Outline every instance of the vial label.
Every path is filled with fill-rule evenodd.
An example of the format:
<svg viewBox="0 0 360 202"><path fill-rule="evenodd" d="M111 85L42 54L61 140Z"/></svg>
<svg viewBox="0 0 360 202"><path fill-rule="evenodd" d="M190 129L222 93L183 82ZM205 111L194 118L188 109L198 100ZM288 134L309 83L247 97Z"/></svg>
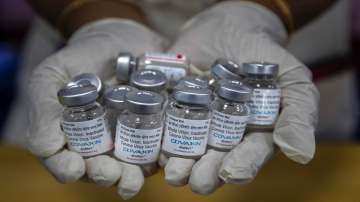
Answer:
<svg viewBox="0 0 360 202"><path fill-rule="evenodd" d="M249 116L239 116L226 114L218 111L213 111L213 115L212 117L208 144L215 147L223 149L231 149L239 143L242 139L247 123L249 119Z"/></svg>
<svg viewBox="0 0 360 202"><path fill-rule="evenodd" d="M210 124L210 119L202 120L193 120L185 119L174 116L167 113L166 116L166 123L165 128L163 145L162 149L170 153L183 156L196 156L203 155L206 149Z"/></svg>
<svg viewBox="0 0 360 202"><path fill-rule="evenodd" d="M116 131L115 146L115 150L114 155L121 160L127 162L137 164L146 164L156 162L160 151L161 139L163 128L161 127L154 129L137 129L128 127L118 122Z"/></svg>
<svg viewBox="0 0 360 202"><path fill-rule="evenodd" d="M169 66L170 67L166 66L152 65L147 65L146 68L147 69L157 70L163 72L168 80L173 80L177 81L186 76L186 70L182 68L173 67Z"/></svg>
<svg viewBox="0 0 360 202"><path fill-rule="evenodd" d="M112 149L113 145L112 137L105 119L104 115L100 117L92 120L80 122L70 122L62 121L62 129L66 135L67 141L68 146L71 151L77 152L83 156L92 156L104 153Z"/></svg>
<svg viewBox="0 0 360 202"><path fill-rule="evenodd" d="M145 56L146 59L152 61L157 61L155 62L163 64L161 65L155 65L151 62L144 68L148 69L152 69L157 70L163 72L166 76L168 80L179 80L187 75L186 74L187 59L184 55L180 54L176 54L152 53L146 53ZM178 66L183 66L183 68L182 68Z"/></svg>
<svg viewBox="0 0 360 202"><path fill-rule="evenodd" d="M279 111L280 104L281 90L279 89L254 89L250 102L251 112L251 116L249 122L249 124L260 125L273 125L275 122L277 118Z"/></svg>

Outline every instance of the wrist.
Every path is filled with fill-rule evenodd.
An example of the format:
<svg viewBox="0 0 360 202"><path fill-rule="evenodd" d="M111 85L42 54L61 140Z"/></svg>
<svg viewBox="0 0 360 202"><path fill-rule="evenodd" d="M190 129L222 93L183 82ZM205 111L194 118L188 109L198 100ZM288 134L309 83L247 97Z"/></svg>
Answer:
<svg viewBox="0 0 360 202"><path fill-rule="evenodd" d="M146 20L140 8L133 4L124 1L106 0L108 1L92 0L75 0L65 8L63 12L59 16L57 22L57 26L60 31L67 37L71 36L74 32L84 25L98 20L109 18L116 18L132 20L141 23L145 24Z"/></svg>

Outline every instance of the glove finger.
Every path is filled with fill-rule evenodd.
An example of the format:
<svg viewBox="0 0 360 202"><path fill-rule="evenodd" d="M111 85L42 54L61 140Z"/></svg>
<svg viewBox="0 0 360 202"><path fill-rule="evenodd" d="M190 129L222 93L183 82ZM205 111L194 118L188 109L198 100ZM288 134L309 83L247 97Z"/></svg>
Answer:
<svg viewBox="0 0 360 202"><path fill-rule="evenodd" d="M69 151L65 149L45 159L43 162L45 166L54 176L59 182L64 183L69 183L74 182L81 178L85 173L85 163L83 159L79 154L75 152Z"/></svg>
<svg viewBox="0 0 360 202"><path fill-rule="evenodd" d="M289 72L280 77L280 82L282 89L282 111L275 126L274 137L274 141L285 155L296 162L304 164L308 163L313 157L315 153L315 127L317 123L318 115L318 110L319 94L315 86L311 81L311 73L306 67L302 66Z"/></svg>
<svg viewBox="0 0 360 202"><path fill-rule="evenodd" d="M274 147L271 133L249 133L244 139L244 140L225 156L218 175L225 183L242 184L248 183L252 181L255 177L260 169L274 153Z"/></svg>
<svg viewBox="0 0 360 202"><path fill-rule="evenodd" d="M161 153L160 154L158 162L158 165L162 168L164 168L166 165L169 159L165 154Z"/></svg>
<svg viewBox="0 0 360 202"><path fill-rule="evenodd" d="M181 186L186 185L191 172L191 170L196 160L192 159L187 159L175 157L170 157L166 165L164 170L165 174L165 179L167 183L173 186Z"/></svg>
<svg viewBox="0 0 360 202"><path fill-rule="evenodd" d="M189 183L193 192L198 193L204 195L208 195L212 193L221 185L221 181L218 176L218 174L223 158L226 154L226 152L221 152L209 149L204 156L202 156L200 160L195 163L192 169L191 174L189 179Z"/></svg>
<svg viewBox="0 0 360 202"><path fill-rule="evenodd" d="M125 200L129 199L135 196L141 189L144 183L144 176L140 167L135 165L125 163L121 163L122 167L122 172L121 176L122 176L118 185L117 191L120 196Z"/></svg>
<svg viewBox="0 0 360 202"><path fill-rule="evenodd" d="M152 164L142 165L141 168L144 176L147 177L154 175L158 170L158 168L157 163L150 163Z"/></svg>
<svg viewBox="0 0 360 202"><path fill-rule="evenodd" d="M86 172L89 178L97 184L101 186L108 187L112 186L116 182L118 181L121 175L122 169L120 162L119 162L113 158L110 157L105 155L101 155L99 156L93 157L85 160L86 166Z"/></svg>

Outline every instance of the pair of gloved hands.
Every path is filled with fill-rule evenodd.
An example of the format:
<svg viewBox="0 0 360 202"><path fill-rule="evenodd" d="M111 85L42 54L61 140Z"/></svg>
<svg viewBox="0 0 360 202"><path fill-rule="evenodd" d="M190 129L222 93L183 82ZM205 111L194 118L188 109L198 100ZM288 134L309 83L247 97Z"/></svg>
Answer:
<svg viewBox="0 0 360 202"><path fill-rule="evenodd" d="M250 182L278 148L289 158L299 163L305 164L313 158L315 151L314 131L317 120L319 95L312 81L310 71L282 47L287 39L286 30L278 17L270 11L257 4L245 2L222 2L201 13L186 23L178 38L167 51L180 52L190 56L193 64L205 72L214 60L221 57L230 59L239 63L254 61L265 61L280 64L280 71L278 81L282 89L281 112L273 133L248 133L240 144L228 153L210 150L198 161L189 159L160 157L159 164L165 167L165 180L172 185L179 186L188 183L194 192L202 194L210 194L224 182L239 184ZM59 126L62 108L57 99L57 91L74 76L85 72L96 73L102 80L113 81L115 73L112 62L119 52L125 51L140 55L146 51L164 52L164 40L155 33L141 25L131 21L120 19L106 19L88 24L79 29L69 40L67 46L44 61L34 71L28 88L31 99L30 114L31 125L27 136L29 148L33 154L40 157L46 167L59 181L64 183L77 181L86 174L89 179L100 185L110 186L118 182L118 193L127 200L139 192L144 183L144 173L151 172L153 167L141 167L117 161L109 156L99 156L84 160L80 155L64 148L66 140Z"/></svg>

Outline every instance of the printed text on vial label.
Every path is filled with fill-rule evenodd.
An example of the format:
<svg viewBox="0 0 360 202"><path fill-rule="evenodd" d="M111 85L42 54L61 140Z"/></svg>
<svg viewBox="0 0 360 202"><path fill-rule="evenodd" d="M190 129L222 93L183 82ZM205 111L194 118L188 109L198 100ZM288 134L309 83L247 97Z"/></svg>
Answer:
<svg viewBox="0 0 360 202"><path fill-rule="evenodd" d="M131 163L147 164L148 163L156 162L160 151L161 139L162 131L162 127L154 129L137 129L128 127L118 122L117 127L115 146L115 156L121 160Z"/></svg>
<svg viewBox="0 0 360 202"><path fill-rule="evenodd" d="M80 122L68 122L62 121L62 129L66 135L69 149L79 153L83 156L91 156L103 153L112 149L113 145L112 138L108 127L105 121L104 116L92 120Z"/></svg>
<svg viewBox="0 0 360 202"><path fill-rule="evenodd" d="M210 123L210 119L202 120L192 120L180 118L167 114L166 117L166 123L164 137L163 149L168 152L174 154L188 156L196 156L204 154L206 148Z"/></svg>
<svg viewBox="0 0 360 202"><path fill-rule="evenodd" d="M212 146L224 149L231 149L240 142L243 136L245 129L249 116L240 116L225 114L218 111L213 111L213 113L210 130L208 144Z"/></svg>
<svg viewBox="0 0 360 202"><path fill-rule="evenodd" d="M259 125L271 125L275 122L279 112L280 103L280 99L281 93L280 89L254 89L250 104L251 110L251 117L249 123Z"/></svg>

